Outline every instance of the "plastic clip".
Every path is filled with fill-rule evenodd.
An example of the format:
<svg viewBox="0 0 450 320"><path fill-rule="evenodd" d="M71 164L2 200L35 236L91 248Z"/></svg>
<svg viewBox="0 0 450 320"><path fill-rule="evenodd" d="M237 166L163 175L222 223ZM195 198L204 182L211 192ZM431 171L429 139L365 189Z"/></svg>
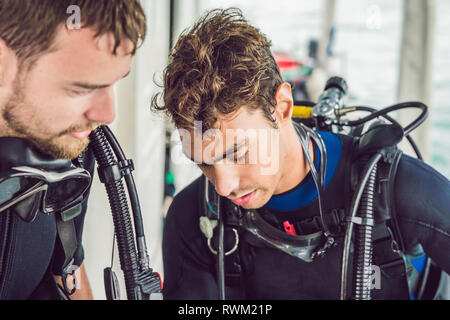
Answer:
<svg viewBox="0 0 450 320"><path fill-rule="evenodd" d="M345 220L345 221L355 223L355 224L371 226L375 226L375 220L372 218L351 217L346 217Z"/></svg>
<svg viewBox="0 0 450 320"><path fill-rule="evenodd" d="M75 273L78 268L79 267L73 264L74 260L73 258L63 270L62 277L62 281L64 290L67 295L70 296L74 294L77 288L78 284L77 278L75 274ZM67 284L67 277L69 275L72 277L73 281L73 288L69 291Z"/></svg>
<svg viewBox="0 0 450 320"><path fill-rule="evenodd" d="M134 171L134 164L132 159L125 159L127 160L120 161L116 164L106 167L99 167L98 172L99 178L102 183L106 184L120 180L125 176L131 174L132 171Z"/></svg>

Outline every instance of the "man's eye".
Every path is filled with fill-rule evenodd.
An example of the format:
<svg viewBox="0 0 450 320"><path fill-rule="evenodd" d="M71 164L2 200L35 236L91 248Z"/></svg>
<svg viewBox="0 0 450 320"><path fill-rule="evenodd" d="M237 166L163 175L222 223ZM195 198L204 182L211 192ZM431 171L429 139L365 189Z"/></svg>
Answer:
<svg viewBox="0 0 450 320"><path fill-rule="evenodd" d="M93 91L91 90L70 90L71 95L76 96L82 96L87 95Z"/></svg>
<svg viewBox="0 0 450 320"><path fill-rule="evenodd" d="M242 155L241 156L236 158L235 162L240 163L240 162L245 160L248 153L248 151L246 152Z"/></svg>

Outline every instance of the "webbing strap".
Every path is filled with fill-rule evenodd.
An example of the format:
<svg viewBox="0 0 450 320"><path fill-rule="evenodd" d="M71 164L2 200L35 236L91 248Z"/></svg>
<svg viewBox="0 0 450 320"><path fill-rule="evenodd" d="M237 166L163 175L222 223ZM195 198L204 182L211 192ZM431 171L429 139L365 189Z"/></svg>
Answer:
<svg viewBox="0 0 450 320"><path fill-rule="evenodd" d="M73 219L65 221L57 214L56 224L58 236L60 240L62 248L64 252L64 262L62 265L61 271L63 282L64 288L67 294L70 295L74 293L76 289L77 285L76 281L75 272L78 268L78 266L74 265L74 257L77 247L77 242L75 225ZM68 274L72 276L74 283L73 290L68 290L66 282Z"/></svg>

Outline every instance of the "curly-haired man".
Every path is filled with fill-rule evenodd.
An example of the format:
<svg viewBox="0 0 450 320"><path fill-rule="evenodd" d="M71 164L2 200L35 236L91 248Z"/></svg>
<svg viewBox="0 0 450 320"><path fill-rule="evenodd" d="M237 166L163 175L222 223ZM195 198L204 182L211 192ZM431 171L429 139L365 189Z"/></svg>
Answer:
<svg viewBox="0 0 450 320"><path fill-rule="evenodd" d="M174 199L166 219L163 242L163 252L165 272L164 295L166 299L217 299L223 295L219 281L225 280L226 298L269 299L338 299L340 295L341 256L343 245L343 234L336 231L333 245L328 247L322 241L327 234L325 223L331 224L334 216L336 228L345 218L340 214L346 209L348 164L352 162L352 139L348 136L324 132L310 133L322 140L327 153L324 187L319 198L307 157L312 158L317 168L326 163L318 146L311 142L304 147L299 138L301 132L292 121L293 103L290 85L283 80L271 53L269 40L256 28L250 25L237 9L208 11L192 28L181 35L172 52L164 77L164 89L161 96L154 96L153 107L165 111L173 120L180 132L184 153L198 164L204 175L180 192ZM450 214L448 206L450 187L448 180L423 162L402 155L395 180L395 205L397 209L397 221L404 245L404 257L423 257L422 248L431 259L445 271L450 272L449 248ZM381 280L372 291L372 297L380 299L406 299L416 292L410 276L409 288L404 277L390 276L389 266L383 263L380 274ZM225 278L217 272L220 229L217 225L218 214L223 216L224 226ZM412 260L406 264L409 276L415 272L417 281L422 267ZM324 249L321 258L315 258L318 248ZM320 219L319 208L329 219Z"/></svg>

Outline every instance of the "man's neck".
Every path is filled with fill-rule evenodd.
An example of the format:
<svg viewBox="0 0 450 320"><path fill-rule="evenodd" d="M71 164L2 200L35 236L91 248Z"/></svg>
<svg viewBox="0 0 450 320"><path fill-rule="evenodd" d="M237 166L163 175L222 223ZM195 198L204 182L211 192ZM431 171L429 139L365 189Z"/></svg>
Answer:
<svg viewBox="0 0 450 320"><path fill-rule="evenodd" d="M274 194L280 194L293 189L304 180L310 170L308 163L305 158L301 144L297 132L293 126L289 128L286 141L288 141L287 148L287 154L283 161L283 169L284 171L281 177L280 182L277 187ZM309 153L314 163L314 151L312 142L310 142L309 149Z"/></svg>

